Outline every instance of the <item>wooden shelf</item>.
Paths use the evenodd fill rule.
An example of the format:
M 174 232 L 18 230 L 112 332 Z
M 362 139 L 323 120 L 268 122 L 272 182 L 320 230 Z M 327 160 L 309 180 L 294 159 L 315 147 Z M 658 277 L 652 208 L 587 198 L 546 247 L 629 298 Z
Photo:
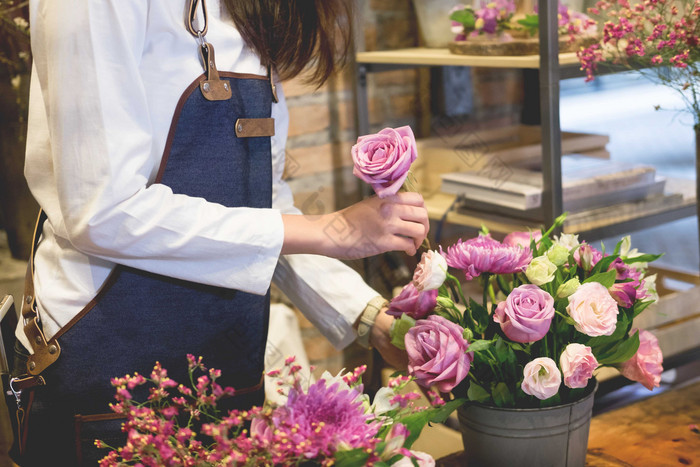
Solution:
M 540 59 L 539 55 L 519 56 L 472 56 L 453 54 L 447 49 L 421 48 L 408 48 L 393 50 L 356 53 L 356 63 L 363 65 L 395 65 L 418 66 L 467 66 L 501 68 L 516 68 L 539 69 L 540 65 Z M 578 66 L 579 63 L 575 53 L 561 53 L 559 57 L 559 66 Z

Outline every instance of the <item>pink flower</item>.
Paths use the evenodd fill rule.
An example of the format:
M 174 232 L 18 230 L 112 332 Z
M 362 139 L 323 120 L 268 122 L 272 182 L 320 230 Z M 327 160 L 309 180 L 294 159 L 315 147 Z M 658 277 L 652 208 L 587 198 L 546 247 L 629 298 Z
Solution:
M 626 264 L 622 259 L 618 257 L 611 264 L 608 269 L 608 271 L 612 270 L 616 270 L 616 280 L 624 280 L 629 279 L 638 280 L 642 277 L 642 273 L 636 269 L 631 265 Z
M 251 421 L 250 430 L 251 437 L 252 437 L 258 441 L 264 446 L 269 445 L 272 441 L 274 436 L 273 434 L 273 430 L 263 418 L 256 417 Z
M 597 368 L 598 363 L 590 347 L 577 343 L 571 343 L 565 348 L 560 357 L 560 366 L 562 370 L 564 378 L 564 384 L 570 388 L 583 388 L 587 386 L 589 379 L 593 376 L 593 371 Z
M 467 376 L 473 357 L 473 353 L 467 353 L 468 343 L 463 337 L 464 328 L 438 315 L 431 315 L 426 319 L 417 321 L 415 326 L 408 331 L 405 337 L 405 345 L 408 356 L 408 374 L 415 377 L 417 383 L 425 387 L 435 384 L 440 392 L 448 393 Z
M 638 282 L 625 282 L 621 283 L 615 283 L 612 287 L 608 289 L 611 295 L 618 305 L 624 308 L 628 308 L 632 307 L 637 297 L 637 290 Z
M 408 283 L 399 294 L 390 301 L 389 307 L 387 314 L 397 317 L 406 314 L 415 319 L 419 319 L 424 317 L 435 308 L 437 300 L 438 290 L 428 290 L 420 293 L 413 284 L 414 283 Z
M 511 292 L 506 299 L 498 304 L 493 317 L 494 321 L 500 324 L 501 328 L 508 338 L 516 342 L 529 343 L 539 341 L 548 331 L 555 312 L 554 307 L 554 299 L 547 292 L 532 284 L 526 284 L 518 287 Z
M 539 231 L 523 232 L 525 231 L 515 231 L 517 232 L 512 232 L 506 235 L 502 243 L 505 245 L 514 246 L 521 246 L 529 249 L 532 238 L 538 243 L 542 237 L 542 233 Z
M 449 247 L 445 256 L 448 265 L 464 271 L 467 280 L 471 280 L 483 273 L 506 274 L 525 271 L 532 258 L 530 249 L 517 246 L 505 245 L 493 239 L 487 234 L 463 242 L 461 239 L 455 244 Z
M 639 330 L 640 345 L 635 355 L 629 360 L 623 363 L 619 369 L 622 375 L 629 379 L 640 383 L 650 390 L 659 386 L 661 374 L 663 370 L 662 364 L 663 360 L 662 352 L 659 347 L 658 340 L 651 332 L 644 330 Z M 637 330 L 633 328 L 632 333 Z
M 593 247 L 583 241 L 581 245 L 574 253 L 574 259 L 578 265 L 586 271 L 590 271 L 602 258 L 602 253 Z
M 432 456 L 424 452 L 416 451 L 411 450 L 409 454 L 399 460 L 391 465 L 393 467 L 414 467 L 413 460 L 414 459 L 419 467 L 433 467 L 436 465 L 435 461 Z
M 567 308 L 567 312 L 575 322 L 574 326 L 578 331 L 590 336 L 600 336 L 604 335 L 609 336 L 614 332 L 617 324 L 617 316 L 619 312 L 617 303 L 603 285 L 597 282 L 589 282 L 583 284 L 568 298 L 569 302 Z
M 416 268 L 413 278 L 413 283 L 416 289 L 420 292 L 437 289 L 445 282 L 448 267 L 445 258 L 436 251 L 430 250 L 423 253 L 420 262 Z
M 351 150 L 354 166 L 353 173 L 362 180 L 371 185 L 380 198 L 384 198 L 396 194 L 404 183 L 411 165 L 417 156 L 417 150 L 413 133 L 409 125 L 395 129 L 385 128 L 377 134 L 360 136 Z
M 526 394 L 534 396 L 541 400 L 547 399 L 555 395 L 558 391 L 561 384 L 561 374 L 555 363 L 552 359 L 545 357 L 541 357 L 533 360 L 526 364 L 523 371 L 524 377 L 521 387 Z

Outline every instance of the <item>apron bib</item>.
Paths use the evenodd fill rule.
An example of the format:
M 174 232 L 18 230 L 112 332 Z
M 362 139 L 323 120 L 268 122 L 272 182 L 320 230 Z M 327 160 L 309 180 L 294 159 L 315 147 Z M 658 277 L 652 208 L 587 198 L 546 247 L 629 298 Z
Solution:
M 262 381 L 270 295 L 262 296 L 180 280 L 118 265 L 94 300 L 81 313 L 70 328 L 59 333 L 60 357 L 42 373 L 47 385 L 37 387 L 28 417 L 28 437 L 22 465 L 92 465 L 109 451 L 93 448 L 95 437 L 115 446 L 123 445 L 124 435 L 118 430 L 122 421 L 106 413 L 115 393 L 109 379 L 137 372 L 148 376 L 157 360 L 175 381 L 188 385 L 186 354 L 201 356 L 206 367 L 222 369 L 221 386 L 234 386 L 239 394 L 228 401 L 228 408 L 246 408 L 264 401 Z M 217 73 L 215 85 L 229 92 L 231 97 L 210 100 L 211 73 L 206 73 L 191 84 L 180 99 L 176 109 L 156 182 L 169 186 L 173 192 L 201 198 L 230 207 L 271 208 L 272 182 L 270 129 L 274 127 L 270 116 L 273 93 L 267 76 Z

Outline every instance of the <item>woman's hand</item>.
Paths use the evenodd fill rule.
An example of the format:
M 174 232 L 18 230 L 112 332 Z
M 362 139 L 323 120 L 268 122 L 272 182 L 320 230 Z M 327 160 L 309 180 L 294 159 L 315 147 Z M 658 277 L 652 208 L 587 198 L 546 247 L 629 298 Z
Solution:
M 405 371 L 407 369 L 408 359 L 406 351 L 398 348 L 391 343 L 390 331 L 392 323 L 394 319 L 391 315 L 385 314 L 388 309 L 386 306 L 379 313 L 376 318 L 375 322 L 370 331 L 370 344 L 377 349 L 386 363 L 397 370 Z
M 341 259 L 357 259 L 375 255 L 390 251 L 403 251 L 410 255 L 414 255 L 427 235 L 429 227 L 428 215 L 421 195 L 413 192 L 404 192 L 382 199 L 374 196 L 361 201 L 335 213 L 317 216 L 282 215 L 285 228 L 285 236 L 282 254 L 305 253 L 320 254 Z

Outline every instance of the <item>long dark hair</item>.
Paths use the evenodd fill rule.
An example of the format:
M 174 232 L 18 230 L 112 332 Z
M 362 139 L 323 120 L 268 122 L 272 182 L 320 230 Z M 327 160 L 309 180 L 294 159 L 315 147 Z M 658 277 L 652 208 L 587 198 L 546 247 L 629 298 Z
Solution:
M 319 85 L 326 81 L 331 74 L 345 63 L 349 51 L 352 34 L 353 0 L 223 0 L 237 28 L 248 45 L 256 51 L 264 66 L 271 66 L 282 80 L 289 79 L 301 73 L 308 64 L 313 63 L 313 70 L 307 81 Z

